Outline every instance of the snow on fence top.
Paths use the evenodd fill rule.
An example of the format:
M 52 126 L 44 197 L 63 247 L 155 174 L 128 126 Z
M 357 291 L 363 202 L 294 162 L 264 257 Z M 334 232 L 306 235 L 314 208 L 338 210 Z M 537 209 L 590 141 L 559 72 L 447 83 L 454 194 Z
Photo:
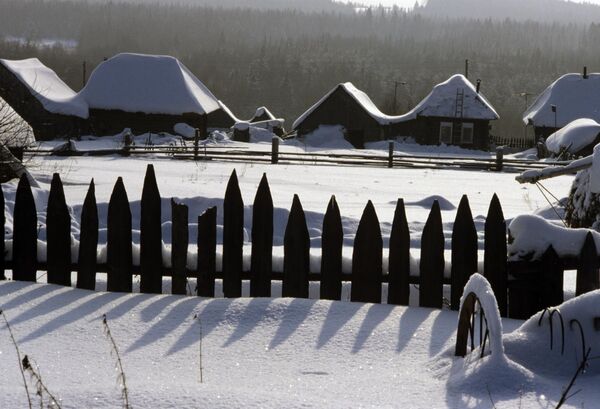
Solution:
M 523 122 L 539 127 L 555 127 L 555 115 L 551 108 L 552 104 L 556 106 L 556 126 L 560 128 L 578 118 L 590 118 L 600 122 L 600 73 L 588 74 L 586 79 L 582 74 L 573 73 L 562 76 L 544 90 L 526 111 L 523 117 Z
M 304 113 L 293 123 L 292 128 L 295 129 L 336 91 L 341 88 L 357 102 L 371 117 L 381 125 L 386 125 L 392 123 L 396 117 L 387 115 L 381 112 L 366 93 L 358 89 L 350 82 L 340 84 L 335 87 Z
M 92 73 L 87 84 L 79 94 L 88 102 L 90 108 L 136 112 L 179 115 L 186 113 L 194 113 L 207 114 L 220 108 L 218 100 L 180 61 L 173 57 L 123 53 L 111 58 L 99 65 Z
M 58 114 L 71 115 L 83 118 L 88 118 L 88 108 L 87 103 L 83 100 L 67 85 L 60 79 L 54 71 L 44 65 L 36 58 L 21 60 L 10 60 L 0 59 L 0 63 L 20 80 L 40 102 L 47 111 Z
M 600 134 L 600 124 L 593 119 L 585 118 L 581 118 L 571 122 L 548 137 L 546 141 L 546 146 L 548 150 L 555 153 L 559 153 L 561 149 L 565 149 L 569 152 L 576 153 L 580 151 L 595 141 Z
M 600 234 L 592 230 L 580 228 L 565 228 L 552 223 L 536 215 L 519 215 L 509 224 L 509 229 L 511 240 L 509 240 L 508 249 L 509 260 L 532 259 L 540 259 L 551 244 L 559 257 L 575 257 L 579 256 L 588 232 L 592 233 L 597 249 L 600 250 Z
M 464 76 L 460 74 L 456 74 L 446 81 L 435 86 L 429 95 L 422 100 L 419 104 L 408 113 L 396 118 L 396 122 L 406 121 L 414 119 L 418 116 L 427 117 L 455 117 L 456 113 L 457 92 L 460 90 L 464 91 L 463 116 L 465 118 L 485 120 L 497 120 L 499 116 L 493 107 L 481 93 L 478 93 L 476 87 Z

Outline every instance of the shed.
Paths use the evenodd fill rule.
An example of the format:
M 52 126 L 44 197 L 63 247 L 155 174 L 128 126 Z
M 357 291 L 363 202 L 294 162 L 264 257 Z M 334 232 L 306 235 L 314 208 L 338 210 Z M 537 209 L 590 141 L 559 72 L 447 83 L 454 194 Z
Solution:
M 250 121 L 251 123 L 258 122 L 273 120 L 277 119 L 270 111 L 269 109 L 263 106 L 258 108 L 257 109 L 254 115 Z

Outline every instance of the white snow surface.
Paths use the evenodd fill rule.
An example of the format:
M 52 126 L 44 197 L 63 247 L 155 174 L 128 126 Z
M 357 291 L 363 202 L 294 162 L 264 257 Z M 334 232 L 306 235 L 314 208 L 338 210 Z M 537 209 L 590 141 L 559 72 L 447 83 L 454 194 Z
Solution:
M 589 118 L 600 122 L 600 73 L 594 73 L 588 74 L 588 78 L 584 79 L 582 74 L 576 73 L 570 73 L 560 77 L 545 89 L 525 112 L 523 118 L 524 123 L 540 127 L 555 127 L 555 116 L 551 109 L 551 105 L 555 105 L 557 108 L 556 123 L 558 129 L 579 118 Z
M 600 124 L 593 119 L 587 118 L 581 118 L 573 121 L 549 136 L 545 143 L 548 150 L 555 153 L 559 153 L 561 149 L 565 149 L 571 153 L 577 153 L 581 150 L 594 142 L 600 136 Z
M 414 119 L 419 116 L 430 117 L 456 117 L 457 90 L 464 90 L 463 119 L 497 120 L 499 116 L 491 104 L 481 93 L 477 93 L 476 87 L 462 74 L 455 74 L 446 81 L 435 86 L 429 95 L 424 98 L 419 104 L 408 113 L 396 118 L 396 122 Z
M 20 79 L 20 80 L 42 104 L 49 112 L 66 115 L 71 115 L 83 118 L 88 118 L 88 107 L 86 102 L 57 76 L 55 72 L 41 63 L 37 58 L 32 58 L 23 60 L 12 60 L 0 59 L 0 64 L 4 65 L 7 69 Z
M 301 141 L 308 146 L 320 148 L 337 149 L 354 149 L 353 145 L 345 139 L 345 131 L 344 127 L 337 125 L 320 125 L 318 128 L 302 137 Z
M 85 87 L 81 90 L 80 94 L 88 103 L 90 108 L 97 109 L 120 110 L 128 112 L 136 112 L 180 115 L 186 113 L 193 113 L 206 114 L 219 109 L 219 104 L 217 99 L 180 61 L 173 57 L 167 56 L 121 53 L 100 64 L 92 73 Z
M 177 134 L 187 139 L 191 139 L 195 138 L 196 133 L 196 129 L 193 127 L 185 123 L 178 123 L 174 125 L 173 131 Z

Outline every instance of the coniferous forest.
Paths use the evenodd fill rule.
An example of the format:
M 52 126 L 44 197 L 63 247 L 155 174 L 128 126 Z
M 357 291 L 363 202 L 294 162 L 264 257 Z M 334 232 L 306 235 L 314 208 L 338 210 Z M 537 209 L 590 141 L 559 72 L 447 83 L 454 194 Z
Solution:
M 183 2 L 171 5 L 139 3 L 20 0 L 0 0 L 0 58 L 16 59 L 37 57 L 77 91 L 83 84 L 83 61 L 88 75 L 103 59 L 121 51 L 172 55 L 177 57 L 241 118 L 250 118 L 257 106 L 266 105 L 277 115 L 286 118 L 288 128 L 293 120 L 339 82 L 350 81 L 366 92 L 383 111 L 390 114 L 405 112 L 425 97 L 432 87 L 455 73 L 465 73 L 465 60 L 469 59 L 469 79 L 482 79 L 482 91 L 497 109 L 501 117 L 492 130 L 496 136 L 523 136 L 522 113 L 528 103 L 552 81 L 563 73 L 581 71 L 586 64 L 591 72 L 600 71 L 600 24 L 576 23 L 560 24 L 529 21 L 449 18 L 432 17 L 419 8 L 412 12 L 397 9 L 370 8 L 355 14 L 348 6 L 331 4 L 331 8 L 302 11 L 290 9 L 264 9 L 200 7 Z M 394 104 L 394 89 L 398 95 Z

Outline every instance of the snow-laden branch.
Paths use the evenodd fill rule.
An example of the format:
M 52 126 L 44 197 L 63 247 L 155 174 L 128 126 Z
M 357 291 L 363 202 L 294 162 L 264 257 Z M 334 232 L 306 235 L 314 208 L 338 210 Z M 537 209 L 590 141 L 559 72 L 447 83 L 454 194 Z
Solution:
M 542 180 L 564 175 L 572 174 L 585 169 L 592 167 L 593 163 L 593 156 L 591 155 L 580 159 L 575 160 L 564 166 L 552 166 L 539 170 L 529 170 L 522 173 L 514 178 L 520 183 L 535 183 Z

